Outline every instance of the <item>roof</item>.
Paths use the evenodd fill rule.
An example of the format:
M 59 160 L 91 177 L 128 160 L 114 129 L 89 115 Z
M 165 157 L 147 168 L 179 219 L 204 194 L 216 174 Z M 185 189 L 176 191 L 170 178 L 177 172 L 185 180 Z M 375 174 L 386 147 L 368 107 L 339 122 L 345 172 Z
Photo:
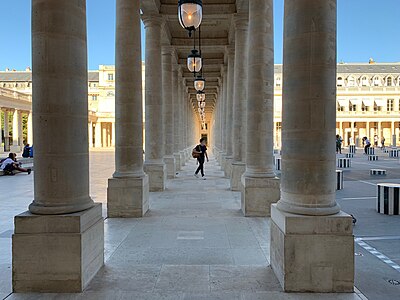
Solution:
M 337 64 L 337 73 L 360 74 L 369 74 L 367 73 L 376 74 L 400 74 L 400 63 L 376 63 L 372 64 L 364 63 L 356 63 L 352 64 L 342 63 Z M 275 73 L 282 73 L 282 64 L 275 64 Z
M 9 81 L 13 82 L 18 81 L 24 82 L 28 81 L 32 81 L 32 74 L 31 72 L 23 71 L 7 71 L 9 72 L 0 71 L 0 81 L 4 82 Z M 99 81 L 99 72 L 97 71 L 89 71 L 88 74 L 88 81 Z

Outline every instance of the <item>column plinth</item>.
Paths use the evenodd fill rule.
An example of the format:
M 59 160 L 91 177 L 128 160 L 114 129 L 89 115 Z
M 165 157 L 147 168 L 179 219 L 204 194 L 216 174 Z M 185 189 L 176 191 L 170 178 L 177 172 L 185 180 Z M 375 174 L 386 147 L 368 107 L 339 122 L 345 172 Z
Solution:
M 336 193 L 335 163 L 336 157 L 333 139 L 336 133 L 336 23 L 337 11 L 336 0 L 321 1 L 317 0 L 285 1 L 284 42 L 282 138 L 282 162 L 281 197 L 277 204 L 273 204 L 271 210 L 271 265 L 284 290 L 290 292 L 352 292 L 354 283 L 354 241 L 352 233 L 352 217 L 342 212 L 335 199 Z M 313 30 L 309 30 L 312 23 Z
M 242 191 L 243 186 L 242 183 L 241 179 L 246 169 L 246 164 L 242 162 L 237 162 L 233 161 L 231 165 L 231 174 L 230 178 L 231 190 L 234 191 Z

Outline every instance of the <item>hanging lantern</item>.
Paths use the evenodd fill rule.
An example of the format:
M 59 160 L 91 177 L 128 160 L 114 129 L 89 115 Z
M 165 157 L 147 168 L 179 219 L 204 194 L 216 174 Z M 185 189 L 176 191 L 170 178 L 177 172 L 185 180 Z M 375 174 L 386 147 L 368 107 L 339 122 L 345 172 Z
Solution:
M 198 102 L 206 101 L 205 100 L 205 93 L 200 91 L 198 91 L 196 97 Z
M 200 26 L 202 19 L 202 0 L 179 0 L 178 5 L 178 18 L 180 23 L 183 28 L 189 31 L 189 36 L 191 36 L 191 32 L 198 28 Z
M 200 71 L 202 67 L 202 59 L 200 55 L 196 49 L 193 49 L 187 59 L 187 66 L 190 72 L 195 73 L 201 72 Z
M 199 101 L 200 107 L 204 109 L 206 105 L 206 102 L 204 101 L 200 102 Z
M 203 91 L 205 87 L 205 79 L 203 77 L 199 76 L 194 80 L 194 86 L 197 92 L 198 91 Z

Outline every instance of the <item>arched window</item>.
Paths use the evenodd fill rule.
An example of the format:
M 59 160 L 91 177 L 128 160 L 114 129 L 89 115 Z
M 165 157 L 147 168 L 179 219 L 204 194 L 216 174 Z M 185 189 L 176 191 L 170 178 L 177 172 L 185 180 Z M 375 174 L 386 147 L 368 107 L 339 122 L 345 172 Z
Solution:
M 382 81 L 380 77 L 378 76 L 374 76 L 373 79 L 373 86 L 380 86 L 382 85 Z
M 393 86 L 393 77 L 391 76 L 387 76 L 386 81 L 386 86 Z
M 349 76 L 347 79 L 347 86 L 352 87 L 356 86 L 356 81 L 354 77 L 355 76 Z
M 362 76 L 360 82 L 362 87 L 363 86 L 369 86 L 369 80 L 367 76 Z

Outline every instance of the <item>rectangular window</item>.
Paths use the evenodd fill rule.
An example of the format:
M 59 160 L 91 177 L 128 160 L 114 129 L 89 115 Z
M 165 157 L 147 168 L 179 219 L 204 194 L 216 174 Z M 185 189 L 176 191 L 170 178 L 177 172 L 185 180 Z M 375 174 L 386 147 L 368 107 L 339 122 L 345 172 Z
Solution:
M 108 73 L 108 81 L 113 81 L 114 79 L 114 74 L 112 73 Z
M 393 111 L 394 109 L 394 99 L 388 99 L 387 102 L 387 111 Z

